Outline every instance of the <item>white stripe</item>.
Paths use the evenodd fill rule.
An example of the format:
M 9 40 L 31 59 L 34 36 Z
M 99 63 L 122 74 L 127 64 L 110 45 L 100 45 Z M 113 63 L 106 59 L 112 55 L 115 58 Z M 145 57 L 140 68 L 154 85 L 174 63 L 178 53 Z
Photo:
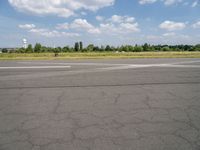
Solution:
M 132 65 L 130 64 L 121 64 L 107 63 L 55 63 L 41 62 L 17 62 L 20 64 L 39 64 L 48 65 L 46 64 L 50 65 L 54 65 L 52 64 L 57 65 L 77 65 L 82 66 L 80 65 L 91 66 L 119 66 L 128 65 Z
M 182 68 L 200 68 L 200 66 L 196 65 L 168 65 L 165 67 L 169 67 Z
M 178 62 L 163 64 L 130 64 L 132 63 L 128 64 L 123 64 L 107 63 L 87 63 L 89 62 L 83 63 L 67 63 L 69 62 L 64 63 L 60 62 L 62 63 L 53 62 L 55 63 L 47 62 L 17 62 L 20 64 L 36 64 L 51 65 L 78 65 L 82 66 L 80 65 L 93 66 L 128 66 L 133 65 L 131 66 L 136 65 L 134 66 L 138 65 L 136 66 L 147 67 L 158 66 L 162 67 L 160 66 L 175 65 L 184 64 L 199 63 L 200 61 L 200 60 L 195 60 L 197 61 L 186 61 Z
M 108 70 L 106 71 L 113 70 L 121 70 L 128 69 L 141 68 L 156 67 L 161 67 L 176 68 L 200 68 L 200 66 L 194 65 L 179 65 L 163 64 L 151 64 L 147 65 L 134 65 L 120 66 L 114 67 L 116 66 L 112 67 L 100 68 L 100 70 Z
M 22 67 L 0 67 L 0 69 L 56 69 L 59 68 L 57 69 L 62 68 L 71 68 L 71 66 L 24 66 Z
M 181 62 L 169 63 L 173 65 L 185 64 L 198 63 L 200 62 L 200 60 L 195 60 L 197 61 L 183 61 Z

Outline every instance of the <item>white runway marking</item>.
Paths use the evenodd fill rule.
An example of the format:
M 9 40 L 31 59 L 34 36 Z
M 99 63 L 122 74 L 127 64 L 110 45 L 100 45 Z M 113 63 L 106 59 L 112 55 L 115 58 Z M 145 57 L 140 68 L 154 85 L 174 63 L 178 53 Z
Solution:
M 71 66 L 21 66 L 19 67 L 0 67 L 0 69 L 53 69 L 66 68 L 71 68 Z
M 191 65 L 187 65 L 185 64 L 199 63 L 200 61 L 196 60 L 197 61 L 184 61 L 171 63 L 163 64 L 125 64 L 121 63 L 123 64 L 111 63 L 88 63 L 90 62 L 82 63 L 71 63 L 65 62 L 67 63 L 62 62 L 60 63 L 54 62 L 56 63 L 46 62 L 19 62 L 17 63 L 24 64 L 33 64 L 50 65 L 70 65 L 85 66 L 83 65 L 88 66 L 123 66 L 122 68 L 126 67 L 130 68 L 147 67 L 163 67 L 167 66 L 169 67 L 173 65 L 177 67 L 179 66 L 182 67 L 181 63 L 182 64 L 184 65 L 182 66 L 188 67 L 193 66 Z M 199 65 L 193 65 L 194 68 L 196 66 L 198 67 Z M 131 66 L 133 67 L 130 67 Z
M 165 66 L 168 67 L 181 68 L 200 68 L 200 65 L 172 65 L 168 64 L 170 65 Z
M 161 67 L 176 68 L 200 68 L 200 66 L 196 65 L 180 65 L 164 64 L 151 64 L 147 65 L 132 65 L 120 66 L 108 67 L 104 68 L 100 68 L 100 69 L 109 71 L 110 69 L 110 71 L 113 70 L 121 70 L 128 69 L 141 68 L 156 67 Z
M 196 63 L 200 63 L 200 60 L 195 60 L 197 61 L 185 61 L 173 63 L 170 64 L 174 65 L 178 64 L 176 65 L 183 64 L 189 64 Z
M 0 81 L 5 80 L 20 80 L 32 78 L 52 77 L 59 76 L 75 75 L 77 74 L 90 73 L 107 72 L 117 70 L 125 70 L 141 68 L 152 68 L 150 67 L 159 68 L 200 68 L 200 65 L 197 64 L 195 65 L 191 63 L 195 63 L 200 62 L 200 61 L 186 61 L 184 62 L 177 62 L 154 64 L 126 64 L 98 63 L 52 63 L 44 62 L 34 63 L 32 64 L 37 64 L 46 65 L 44 64 L 58 65 L 56 66 L 37 66 L 11 67 L 0 67 L 0 70 L 7 69 L 47 69 L 52 68 L 50 69 L 63 68 L 69 68 L 74 65 L 82 66 L 83 65 L 88 65 L 95 66 L 97 67 L 87 69 L 69 70 L 61 71 L 63 72 L 58 71 L 44 72 L 37 72 L 29 74 L 13 75 L 11 75 L 0 77 Z M 30 63 L 28 62 L 17 62 L 20 63 Z
M 121 64 L 107 63 L 55 63 L 41 62 L 17 62 L 20 64 L 35 64 L 50 65 L 72 65 L 85 66 L 83 65 L 88 66 L 116 66 L 131 65 L 129 64 Z

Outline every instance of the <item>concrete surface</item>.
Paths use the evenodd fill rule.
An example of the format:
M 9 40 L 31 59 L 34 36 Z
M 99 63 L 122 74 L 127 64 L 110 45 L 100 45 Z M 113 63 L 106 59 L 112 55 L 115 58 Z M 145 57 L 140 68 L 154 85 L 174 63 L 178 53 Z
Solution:
M 63 61 L 0 61 L 0 150 L 200 150 L 200 59 L 125 59 L 123 60 L 97 60 Z

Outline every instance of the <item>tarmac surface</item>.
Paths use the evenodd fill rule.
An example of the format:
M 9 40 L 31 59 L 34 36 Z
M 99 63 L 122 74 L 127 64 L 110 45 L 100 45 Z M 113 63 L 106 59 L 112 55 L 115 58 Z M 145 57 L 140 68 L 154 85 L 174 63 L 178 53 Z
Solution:
M 108 60 L 103 60 L 43 61 L 0 61 L 0 150 L 200 150 L 200 59 L 130 59 Z

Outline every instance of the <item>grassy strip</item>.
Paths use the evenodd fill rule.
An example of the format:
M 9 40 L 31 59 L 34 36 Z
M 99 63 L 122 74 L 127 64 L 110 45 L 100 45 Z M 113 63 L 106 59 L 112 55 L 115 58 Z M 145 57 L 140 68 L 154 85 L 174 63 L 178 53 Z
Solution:
M 25 54 L 18 53 L 14 53 L 0 54 L 0 60 L 54 60 L 73 59 L 99 59 L 114 58 L 112 59 L 119 58 L 200 58 L 200 52 L 130 52 L 124 53 L 106 52 L 93 52 L 89 53 L 61 53 L 57 56 L 59 57 L 54 57 L 54 54 L 52 53 L 23 53 Z

